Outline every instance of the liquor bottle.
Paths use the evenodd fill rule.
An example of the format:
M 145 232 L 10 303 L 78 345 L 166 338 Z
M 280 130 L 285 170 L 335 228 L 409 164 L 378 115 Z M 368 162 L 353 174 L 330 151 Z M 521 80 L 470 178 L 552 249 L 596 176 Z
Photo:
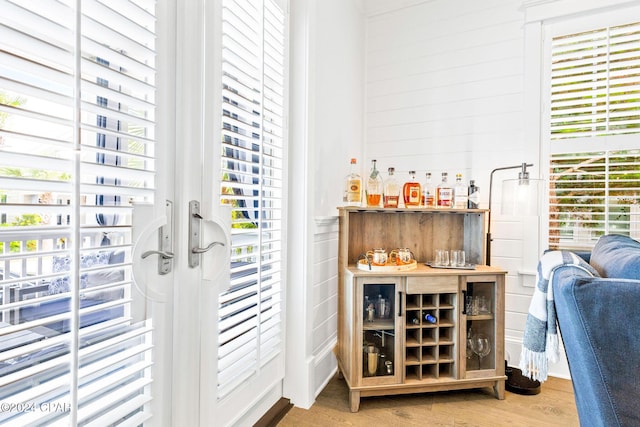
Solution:
M 405 207 L 416 207 L 420 205 L 421 197 L 421 187 L 420 183 L 416 181 L 415 176 L 415 171 L 409 171 L 410 177 L 409 181 L 405 182 L 403 186 L 403 198 Z
M 376 160 L 372 160 L 372 166 L 367 182 L 366 195 L 367 193 L 367 206 L 371 206 L 376 207 L 380 205 L 381 200 L 382 196 L 383 186 L 382 178 L 379 173 L 376 167 Z
M 454 187 L 454 208 L 459 209 L 466 209 L 468 202 L 468 190 L 467 186 L 463 183 L 462 178 L 462 174 L 458 173 L 456 176 L 456 181 Z
M 479 209 L 480 203 L 480 198 L 479 187 L 475 185 L 475 181 L 470 179 L 470 184 L 468 190 L 469 197 L 468 198 L 468 209 Z
M 389 166 L 388 171 L 388 175 L 387 179 L 384 184 L 384 189 L 383 206 L 386 208 L 397 208 L 399 204 L 399 186 L 394 176 L 395 168 Z
M 442 181 L 438 186 L 436 190 L 436 204 L 438 208 L 448 208 L 452 207 L 453 197 L 453 189 L 448 183 L 448 176 L 447 172 L 442 172 Z
M 421 205 L 425 207 L 435 207 L 435 188 L 432 182 L 431 173 L 427 171 L 425 183 L 422 188 L 422 196 Z
M 362 180 L 360 176 L 357 171 L 357 163 L 355 158 L 352 158 L 350 164 L 351 162 L 351 167 L 349 175 L 348 174 L 346 178 L 344 200 L 345 205 L 350 206 L 360 206 L 362 201 Z
M 430 323 L 434 324 L 438 321 L 437 320 L 434 316 L 427 312 L 426 311 L 423 315 L 424 320 Z

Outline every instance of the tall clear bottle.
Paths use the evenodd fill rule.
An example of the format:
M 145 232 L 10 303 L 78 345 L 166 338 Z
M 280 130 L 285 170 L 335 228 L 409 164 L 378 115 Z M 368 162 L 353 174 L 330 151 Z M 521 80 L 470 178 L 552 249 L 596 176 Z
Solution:
M 399 205 L 399 200 L 400 188 L 396 180 L 394 175 L 395 169 L 394 167 L 388 167 L 388 176 L 384 183 L 383 204 L 384 208 L 397 208 Z
M 377 169 L 376 164 L 376 160 L 372 160 L 372 166 L 367 181 L 366 196 L 367 194 L 367 206 L 376 207 L 380 206 L 381 198 L 382 200 L 383 184 L 382 177 Z
M 454 187 L 454 208 L 459 209 L 467 209 L 468 197 L 468 189 L 466 185 L 462 180 L 462 173 L 457 173 L 456 176 L 456 181 Z
M 479 191 L 480 191 L 479 187 L 475 185 L 475 180 L 470 180 L 468 191 L 469 196 L 468 199 L 468 209 L 478 209 L 480 205 L 480 195 Z
M 438 208 L 451 208 L 453 201 L 453 189 L 448 182 L 448 173 L 443 171 L 442 175 L 442 179 L 441 183 L 437 186 L 436 193 L 436 203 Z
M 351 158 L 350 165 L 350 172 L 347 176 L 345 180 L 345 191 L 343 199 L 346 206 L 361 206 L 362 202 L 362 179 L 358 171 L 356 158 Z
M 420 205 L 421 197 L 421 186 L 419 182 L 415 179 L 415 171 L 409 171 L 410 177 L 409 181 L 405 182 L 403 186 L 403 200 L 406 207 L 417 207 Z
M 431 174 L 430 172 L 426 172 L 426 179 L 424 184 L 422 187 L 422 195 L 421 206 L 428 207 L 435 207 L 435 187 L 432 181 Z

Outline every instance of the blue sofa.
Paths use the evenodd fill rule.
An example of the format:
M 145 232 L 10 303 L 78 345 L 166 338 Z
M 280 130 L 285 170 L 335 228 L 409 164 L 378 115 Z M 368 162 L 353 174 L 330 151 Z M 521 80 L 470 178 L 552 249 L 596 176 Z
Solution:
M 569 266 L 560 268 L 554 273 L 553 288 L 557 318 L 569 365 L 581 426 L 640 426 L 640 352 L 640 333 L 637 329 L 640 325 L 640 243 L 628 237 L 619 235 L 607 235 L 600 238 L 590 254 L 580 254 L 602 277 L 592 277 L 582 270 Z

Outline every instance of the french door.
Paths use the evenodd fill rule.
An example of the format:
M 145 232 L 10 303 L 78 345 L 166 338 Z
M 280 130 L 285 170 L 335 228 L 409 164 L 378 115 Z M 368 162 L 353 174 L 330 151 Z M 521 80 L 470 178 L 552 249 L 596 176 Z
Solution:
M 171 95 L 156 89 L 159 62 L 166 66 L 172 50 L 169 2 L 115 0 L 107 2 L 87 0 L 0 0 L 0 425 L 161 425 L 171 421 L 171 352 L 173 320 L 174 208 L 169 182 L 173 181 L 169 147 L 172 143 Z M 158 27 L 163 27 L 163 37 L 157 35 Z
M 189 216 L 179 224 L 180 234 L 192 236 L 189 224 L 200 230 L 198 242 L 181 241 L 177 244 L 199 244 L 202 252 L 192 265 L 183 260 L 176 260 L 181 292 L 175 294 L 177 331 L 193 331 L 189 334 L 176 334 L 174 361 L 181 371 L 174 379 L 174 417 L 182 425 L 250 425 L 282 396 L 282 381 L 284 374 L 284 292 L 286 157 L 285 128 L 286 36 L 287 20 L 285 2 L 268 0 L 187 1 L 177 13 L 180 50 L 177 57 L 179 81 L 177 105 L 178 133 L 184 140 L 200 144 L 184 144 L 176 155 L 179 172 L 176 176 L 176 203 L 181 206 L 178 215 Z M 194 202 L 200 211 L 194 221 L 192 210 Z M 196 348 L 197 352 L 180 351 L 186 348 Z

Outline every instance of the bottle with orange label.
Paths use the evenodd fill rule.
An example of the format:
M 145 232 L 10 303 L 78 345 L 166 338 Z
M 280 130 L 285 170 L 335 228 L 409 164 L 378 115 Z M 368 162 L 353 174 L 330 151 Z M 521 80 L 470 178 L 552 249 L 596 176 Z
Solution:
M 351 162 L 351 169 L 345 180 L 345 190 L 343 198 L 344 204 L 347 206 L 361 206 L 362 202 L 362 180 L 360 175 L 357 171 L 357 163 L 355 158 L 352 158 L 350 164 Z
M 372 160 L 372 167 L 367 180 L 367 186 L 366 190 L 367 200 L 367 206 L 375 207 L 379 206 L 382 198 L 383 188 L 383 182 L 379 172 L 376 166 L 376 160 Z
M 410 177 L 409 181 L 405 182 L 403 186 L 403 198 L 405 207 L 416 207 L 420 206 L 421 196 L 421 187 L 420 183 L 416 180 L 415 175 L 415 171 L 409 171 Z
M 422 195 L 421 206 L 426 207 L 435 207 L 435 187 L 432 181 L 430 172 L 426 172 L 426 180 L 422 188 Z

